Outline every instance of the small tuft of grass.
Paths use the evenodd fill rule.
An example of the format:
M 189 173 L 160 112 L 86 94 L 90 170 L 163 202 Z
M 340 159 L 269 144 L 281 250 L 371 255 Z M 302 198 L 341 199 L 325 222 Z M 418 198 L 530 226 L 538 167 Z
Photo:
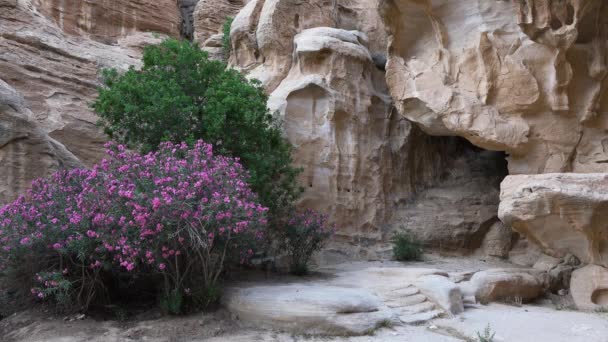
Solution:
M 488 324 L 484 330 L 483 332 L 477 332 L 477 336 L 478 342 L 493 342 L 494 340 L 495 334 L 492 330 L 490 326 L 490 324 Z

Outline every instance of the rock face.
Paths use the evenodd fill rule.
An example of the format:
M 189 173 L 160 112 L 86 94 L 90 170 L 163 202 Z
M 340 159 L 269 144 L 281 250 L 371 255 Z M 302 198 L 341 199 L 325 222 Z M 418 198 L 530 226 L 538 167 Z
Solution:
M 362 289 L 351 289 L 328 286 L 286 285 L 282 286 L 263 286 L 229 289 L 224 296 L 224 306 L 240 320 L 260 326 L 289 331 L 296 333 L 334 335 L 362 335 L 374 330 L 384 323 L 393 319 L 393 314 L 382 302 L 379 298 Z
M 570 288 L 573 299 L 578 309 L 583 310 L 595 310 L 608 307 L 608 271 L 606 268 L 594 265 L 590 265 L 572 272 L 571 286 Z
M 205 41 L 215 34 L 220 33 L 227 17 L 234 17 L 238 12 L 249 0 L 199 0 L 195 7 L 193 15 L 194 41 L 198 42 L 201 46 L 205 43 Z
M 30 180 L 43 176 L 50 170 L 62 167 L 70 168 L 81 166 L 80 161 L 60 143 L 47 135 L 33 120 L 33 114 L 25 105 L 25 100 L 11 87 L 0 79 L 0 175 L 0 198 L 12 198 L 16 192 L 22 192 L 29 187 Z
M 46 17 L 52 19 L 61 30 L 67 34 L 87 37 L 101 42 L 116 43 L 119 38 L 138 32 L 154 32 L 178 37 L 180 26 L 180 15 L 176 0 L 130 0 L 108 1 L 60 0 L 29 0 L 19 2 L 24 3 L 31 1 L 34 10 Z
M 506 167 L 500 154 L 484 153 L 455 138 L 430 138 L 395 111 L 386 84 L 384 72 L 386 37 L 383 23 L 377 12 L 378 1 L 338 1 L 334 4 L 325 1 L 251 0 L 236 16 L 231 28 L 232 51 L 229 62 L 253 78 L 258 78 L 270 93 L 269 107 L 283 116 L 286 136 L 295 147 L 295 162 L 304 169 L 299 182 L 307 189 L 300 205 L 329 212 L 340 228 L 338 238 L 351 243 L 347 250 L 355 255 L 373 256 L 365 249 L 379 240 L 386 241 L 394 230 L 403 228 L 412 231 L 428 245 L 452 250 L 469 251 L 479 246 L 485 233 L 495 218 L 498 195 L 497 187 Z M 443 215 L 436 215 L 437 207 L 442 207 Z
M 608 174 L 546 174 L 548 175 L 518 176 L 508 176 L 501 185 L 501 201 L 499 211 L 499 216 L 503 222 L 541 247 L 546 254 L 561 258 L 571 253 L 584 263 L 590 263 L 608 267 L 608 192 Z
M 173 1 L 159 1 L 145 5 L 138 1 L 119 2 L 111 9 L 102 10 L 105 2 L 88 3 L 76 1 L 22 1 L 0 0 L 0 76 L 5 94 L 12 95 L 0 97 L 0 105 L 3 109 L 0 118 L 0 154 L 2 175 L 9 175 L 0 179 L 0 203 L 4 203 L 14 198 L 28 187 L 32 179 L 46 175 L 56 168 L 93 163 L 102 155 L 105 138 L 95 125 L 96 119 L 89 106 L 97 92 L 99 69 L 109 67 L 126 68 L 140 63 L 141 47 L 149 43 L 160 42 L 161 36 L 135 31 L 139 29 L 157 29 L 162 32 L 175 33 L 173 18 L 177 28 L 177 10 Z M 131 13 L 125 20 L 121 29 L 116 24 L 121 22 L 117 16 L 121 13 Z M 102 36 L 118 43 L 108 46 L 98 41 Z M 156 15 L 160 12 L 165 13 L 161 19 Z M 94 18 L 84 18 L 89 14 L 95 14 Z M 14 103 L 18 97 L 20 105 L 16 107 Z M 141 16 L 147 19 L 135 21 Z M 159 20 L 154 24 L 154 18 Z
M 607 101 L 603 94 L 606 88 L 606 67 L 608 4 L 601 0 L 584 0 L 545 1 L 533 0 L 511 1 L 481 1 L 474 0 L 450 1 L 384 0 L 381 7 L 382 17 L 389 31 L 387 82 L 399 113 L 420 125 L 426 133 L 437 135 L 458 135 L 485 149 L 508 152 L 510 174 L 529 174 L 559 172 L 608 172 Z
M 486 303 L 496 301 L 514 301 L 521 300 L 525 302 L 533 300 L 539 297 L 543 290 L 542 282 L 533 275 L 528 272 L 515 269 L 492 269 L 475 273 L 469 281 L 461 284 L 464 295 L 474 295 L 478 302 Z

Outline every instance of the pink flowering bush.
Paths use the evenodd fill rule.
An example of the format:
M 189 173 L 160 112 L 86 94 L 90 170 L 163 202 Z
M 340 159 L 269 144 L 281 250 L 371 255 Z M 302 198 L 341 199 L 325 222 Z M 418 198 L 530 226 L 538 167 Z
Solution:
M 308 271 L 308 264 L 313 254 L 317 251 L 321 250 L 326 242 L 333 234 L 335 230 L 335 226 L 327 223 L 328 217 L 312 210 L 306 210 L 305 212 L 293 214 L 287 221 L 283 230 L 279 235 L 282 248 L 286 253 L 290 260 L 290 272 L 296 275 L 305 275 Z
M 252 255 L 256 242 L 262 238 L 266 223 L 266 208 L 261 206 L 247 184 L 248 175 L 237 159 L 214 155 L 211 146 L 200 141 L 191 149 L 185 144 L 162 143 L 157 152 L 142 155 L 125 150 L 124 146 L 110 143 L 106 146 L 108 157 L 92 168 L 57 172 L 49 178 L 34 181 L 28 193 L 0 210 L 0 268 L 20 282 L 31 284 L 31 293 L 39 300 L 47 300 L 70 304 L 73 308 L 86 309 L 92 301 L 107 297 L 107 283 L 119 275 L 133 278 L 147 276 L 151 279 L 160 279 L 161 303 L 169 303 L 168 311 L 179 312 L 184 296 L 189 296 L 201 289 L 215 289 L 227 263 L 245 263 Z

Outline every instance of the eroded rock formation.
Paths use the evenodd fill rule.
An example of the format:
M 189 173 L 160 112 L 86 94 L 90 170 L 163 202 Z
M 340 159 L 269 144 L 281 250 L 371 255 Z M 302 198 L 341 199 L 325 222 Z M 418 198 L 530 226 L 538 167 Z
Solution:
M 201 46 L 210 38 L 216 34 L 221 33 L 224 24 L 228 18 L 233 18 L 238 12 L 247 2 L 249 0 L 199 0 L 195 7 L 193 15 L 194 37 L 194 41 L 198 42 Z
M 131 65 L 140 65 L 141 49 L 145 44 L 161 42 L 163 35 L 141 32 L 136 30 L 154 30 L 176 35 L 178 22 L 177 8 L 173 1 L 148 2 L 126 1 L 110 6 L 107 2 L 55 1 L 24 1 L 0 0 L 0 78 L 4 89 L 10 89 L 11 96 L 0 99 L 0 106 L 4 108 L 0 116 L 0 126 L 5 127 L 0 133 L 0 153 L 2 176 L 0 187 L 0 204 L 10 200 L 26 189 L 33 178 L 46 175 L 58 167 L 93 163 L 101 156 L 106 138 L 95 125 L 97 118 L 89 107 L 97 92 L 100 68 L 115 67 L 124 70 Z M 22 98 L 18 110 L 13 104 L 16 98 Z M 113 41 L 113 46 L 99 41 Z M 6 111 L 8 107 L 14 114 Z
M 176 0 L 131 0 L 109 1 L 61 0 L 28 0 L 18 2 L 23 4 L 30 2 L 33 10 L 50 19 L 66 34 L 88 37 L 94 40 L 109 43 L 115 43 L 121 38 L 137 32 L 154 32 L 178 37 L 180 26 L 180 14 Z
M 295 147 L 295 160 L 304 170 L 300 180 L 306 190 L 300 205 L 327 211 L 340 227 L 339 237 L 353 244 L 346 249 L 354 255 L 361 254 L 368 257 L 379 257 L 366 249 L 379 241 L 386 241 L 394 230 L 405 229 L 412 231 L 428 245 L 449 250 L 467 251 L 479 247 L 484 234 L 495 220 L 498 201 L 498 185 L 504 173 L 500 155 L 482 152 L 455 138 L 430 138 L 396 112 L 386 86 L 384 49 L 387 39 L 376 1 L 329 1 L 252 0 L 235 17 L 231 30 L 232 51 L 229 62 L 253 78 L 259 79 L 270 93 L 269 107 L 283 115 L 286 135 Z M 443 215 L 435 213 L 440 207 Z
M 564 0 L 479 1 L 475 0 L 445 1 L 384 0 L 382 4 L 382 16 L 390 33 L 388 49 L 387 79 L 391 94 L 400 113 L 421 126 L 427 133 L 435 135 L 458 135 L 485 149 L 505 151 L 509 154 L 509 170 L 511 174 L 530 174 L 556 172 L 608 172 L 606 140 L 608 102 L 603 94 L 606 87 L 606 65 L 608 4 L 601 0 Z
M 503 222 L 541 247 L 545 253 L 551 256 L 561 258 L 573 253 L 581 262 L 604 266 L 608 266 L 608 174 L 547 174 L 545 175 L 530 175 L 508 176 L 501 185 L 501 201 L 499 211 L 499 216 Z

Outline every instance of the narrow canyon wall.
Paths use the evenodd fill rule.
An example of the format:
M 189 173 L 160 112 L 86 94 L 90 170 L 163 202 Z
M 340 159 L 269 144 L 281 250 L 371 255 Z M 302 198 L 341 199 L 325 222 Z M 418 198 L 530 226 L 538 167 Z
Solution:
M 102 68 L 114 67 L 122 70 L 139 65 L 143 45 L 160 42 L 164 36 L 178 34 L 179 16 L 175 1 L 114 1 L 88 2 L 82 1 L 0 0 L 0 83 L 5 94 L 0 101 L 0 146 L 0 204 L 9 201 L 28 188 L 32 179 L 48 174 L 57 168 L 91 164 L 99 159 L 103 152 L 103 144 L 107 139 L 96 125 L 97 118 L 90 108 L 100 82 L 99 75 Z M 137 30 L 152 30 L 166 35 L 141 31 Z

